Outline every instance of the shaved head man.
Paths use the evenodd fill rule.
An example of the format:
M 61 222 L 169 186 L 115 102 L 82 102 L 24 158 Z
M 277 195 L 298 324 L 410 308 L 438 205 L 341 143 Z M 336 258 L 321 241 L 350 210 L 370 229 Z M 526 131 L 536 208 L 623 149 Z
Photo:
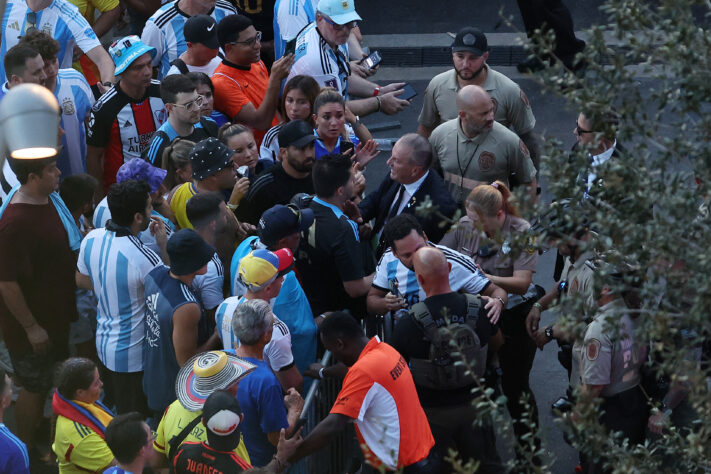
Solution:
M 451 265 L 442 251 L 434 247 L 423 247 L 416 252 L 413 261 L 414 268 L 418 282 L 425 292 L 428 297 L 437 294 L 444 294 L 452 292 L 449 282 L 448 276 L 451 269 Z
M 493 128 L 494 118 L 494 104 L 488 92 L 479 86 L 474 85 L 470 85 L 461 89 L 457 95 L 456 101 L 462 128 L 465 134 L 472 138 Z
M 502 472 L 503 468 L 496 450 L 495 434 L 491 426 L 477 427 L 472 423 L 476 417 L 476 410 L 472 405 L 472 389 L 475 385 L 473 378 L 457 377 L 452 367 L 448 368 L 448 376 L 440 377 L 437 372 L 439 365 L 432 358 L 430 344 L 438 344 L 436 334 L 440 328 L 448 327 L 449 336 L 459 341 L 470 341 L 467 349 L 463 345 L 458 349 L 479 378 L 484 373 L 486 356 L 490 343 L 496 347 L 501 341 L 498 329 L 487 319 L 483 301 L 486 297 L 477 297 L 452 291 L 449 281 L 451 265 L 443 251 L 435 247 L 425 246 L 416 251 L 412 260 L 418 283 L 427 295 L 425 299 L 412 305 L 407 316 L 400 319 L 394 330 L 390 344 L 405 358 L 413 369 L 413 377 L 421 404 L 425 411 L 435 440 L 435 449 L 444 460 L 449 449 L 456 449 L 464 461 L 475 459 L 481 461 L 481 472 L 490 473 Z M 445 359 L 451 355 L 438 352 L 436 358 Z M 433 385 L 432 380 L 439 381 Z

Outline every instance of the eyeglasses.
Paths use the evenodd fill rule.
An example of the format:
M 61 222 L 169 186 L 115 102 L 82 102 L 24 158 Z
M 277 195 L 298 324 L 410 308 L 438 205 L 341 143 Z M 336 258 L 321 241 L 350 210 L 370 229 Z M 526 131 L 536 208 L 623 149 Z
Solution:
M 200 108 L 204 103 L 205 98 L 201 95 L 198 95 L 197 98 L 185 104 L 178 104 L 174 103 L 170 105 L 178 107 L 183 107 L 189 112 L 195 111 L 195 110 Z
M 256 36 L 247 40 L 243 41 L 235 41 L 230 43 L 228 43 L 233 45 L 238 44 L 243 44 L 249 47 L 250 47 L 254 46 L 256 42 L 261 42 L 262 36 L 262 32 L 257 30 L 256 35 Z
M 581 128 L 578 122 L 576 120 L 575 126 L 575 130 L 576 130 L 578 134 L 590 133 L 594 133 L 594 131 L 589 130 L 585 130 Z
M 25 33 L 29 33 L 36 30 L 37 17 L 37 13 L 32 11 L 31 11 L 27 13 L 26 18 Z
M 358 21 L 354 21 L 341 25 L 337 24 L 334 22 L 329 18 L 325 16 L 323 16 L 323 20 L 327 23 L 331 25 L 335 31 L 340 31 L 346 28 L 351 29 L 352 29 L 358 26 Z

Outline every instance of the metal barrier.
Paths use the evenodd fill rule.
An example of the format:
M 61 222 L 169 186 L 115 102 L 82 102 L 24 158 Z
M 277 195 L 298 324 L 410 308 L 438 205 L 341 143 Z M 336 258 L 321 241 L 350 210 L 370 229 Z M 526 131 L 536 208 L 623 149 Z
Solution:
M 341 474 L 348 471 L 354 457 L 358 456 L 360 449 L 356 440 L 352 426 L 349 427 L 333 439 L 327 447 L 312 454 L 305 459 L 305 468 L 307 473 L 330 474 Z M 316 380 L 312 383 L 306 396 L 301 418 L 306 419 L 302 435 L 304 436 L 328 415 L 340 391 L 342 384 L 341 380 L 328 378 L 321 380 Z M 327 350 L 320 362 L 325 366 L 329 365 L 331 353 Z

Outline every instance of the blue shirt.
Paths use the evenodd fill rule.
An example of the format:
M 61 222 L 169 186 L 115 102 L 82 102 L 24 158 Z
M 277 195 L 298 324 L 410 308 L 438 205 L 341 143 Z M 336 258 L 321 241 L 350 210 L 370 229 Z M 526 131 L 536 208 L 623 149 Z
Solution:
M 29 459 L 26 445 L 16 436 L 2 423 L 0 423 L 0 474 L 29 474 Z
M 177 361 L 173 341 L 173 314 L 183 305 L 193 303 L 200 307 L 196 297 L 188 286 L 170 275 L 170 270 L 167 266 L 161 265 L 152 270 L 145 278 L 146 311 L 145 338 L 143 349 L 144 368 L 143 387 L 150 409 L 161 413 L 176 399 L 175 382 L 180 367 Z M 201 345 L 208 339 L 209 335 L 207 319 L 201 307 L 201 315 L 197 329 L 197 344 Z
M 244 415 L 244 419 L 241 428 L 252 465 L 256 467 L 262 467 L 268 464 L 276 452 L 276 447 L 271 444 L 267 437 L 267 433 L 276 432 L 288 427 L 287 414 L 283 399 L 281 386 L 266 362 L 249 357 L 242 357 L 246 360 L 256 365 L 258 367 L 239 383 L 237 398 Z
M 274 314 L 287 325 L 291 334 L 291 342 L 294 361 L 300 373 L 304 373 L 308 366 L 316 360 L 317 336 L 318 330 L 307 298 L 295 274 L 292 270 L 286 275 L 281 289 L 272 306 Z M 255 235 L 244 240 L 235 251 L 232 258 L 230 268 L 230 276 L 233 283 L 230 287 L 233 295 L 236 288 L 234 283 L 238 278 L 237 270 L 241 259 L 249 253 L 254 248 L 260 248 L 261 244 Z

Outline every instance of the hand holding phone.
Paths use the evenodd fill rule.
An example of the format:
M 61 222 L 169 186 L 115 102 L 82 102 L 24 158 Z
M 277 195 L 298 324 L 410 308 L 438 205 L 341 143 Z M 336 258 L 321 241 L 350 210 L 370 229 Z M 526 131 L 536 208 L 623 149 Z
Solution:
M 368 68 L 373 69 L 378 66 L 381 61 L 382 61 L 382 57 L 378 51 L 375 51 L 361 61 L 361 63 L 367 66 Z

